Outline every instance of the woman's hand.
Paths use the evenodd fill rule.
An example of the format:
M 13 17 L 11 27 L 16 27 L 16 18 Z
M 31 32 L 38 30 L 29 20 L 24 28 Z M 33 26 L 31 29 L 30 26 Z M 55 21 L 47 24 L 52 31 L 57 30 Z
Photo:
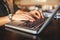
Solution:
M 13 18 L 11 19 L 16 20 L 28 20 L 32 22 L 36 20 L 32 17 L 26 12 L 21 12 L 21 14 L 18 10 L 13 16 Z
M 44 18 L 44 17 L 41 11 L 35 10 L 30 12 L 34 17 L 36 17 L 38 19 Z

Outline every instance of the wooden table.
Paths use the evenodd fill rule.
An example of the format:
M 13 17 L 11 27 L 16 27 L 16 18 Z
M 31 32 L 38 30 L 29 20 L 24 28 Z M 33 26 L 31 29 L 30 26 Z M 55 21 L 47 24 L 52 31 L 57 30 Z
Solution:
M 57 20 L 53 20 L 48 26 L 49 27 L 45 28 L 37 38 L 38 39 L 36 39 L 34 35 L 28 34 L 26 34 L 22 32 L 17 31 L 10 29 L 6 28 L 5 31 L 4 40 L 55 40 L 59 40 L 60 36 L 60 24 L 59 26 L 60 23 L 57 22 Z M 34 37 L 35 38 L 32 37 L 33 35 Z M 60 20 L 60 19 L 59 18 L 59 20 Z

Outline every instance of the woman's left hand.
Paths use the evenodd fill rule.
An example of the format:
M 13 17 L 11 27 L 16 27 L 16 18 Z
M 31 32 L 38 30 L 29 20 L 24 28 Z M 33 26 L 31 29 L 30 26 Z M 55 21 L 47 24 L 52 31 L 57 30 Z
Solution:
M 36 17 L 38 19 L 44 18 L 43 13 L 40 11 L 35 10 L 30 12 L 34 17 Z

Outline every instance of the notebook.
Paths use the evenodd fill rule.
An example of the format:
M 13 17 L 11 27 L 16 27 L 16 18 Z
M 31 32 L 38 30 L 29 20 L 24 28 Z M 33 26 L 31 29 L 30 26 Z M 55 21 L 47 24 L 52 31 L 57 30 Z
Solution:
M 6 24 L 5 26 L 9 28 L 16 29 L 16 30 L 19 30 L 27 33 L 31 33 L 31 34 L 40 34 L 42 30 L 48 25 L 51 20 L 52 20 L 52 18 L 54 18 L 55 15 L 55 16 L 58 10 L 60 9 L 60 6 L 57 7 L 52 14 L 50 15 L 50 17 L 47 17 L 44 20 L 39 20 L 32 24 L 29 24 L 29 21 L 25 21 L 23 20 L 23 23 L 21 24 L 19 22 L 14 21 Z M 24 24 L 25 23 L 27 22 L 27 24 Z M 47 15 L 44 15 L 44 16 L 47 16 Z M 30 23 L 31 23 L 31 22 Z M 23 24 L 23 25 L 22 24 Z
M 5 25 L 7 28 L 10 28 L 18 30 L 25 32 L 32 33 L 32 34 L 36 34 L 39 29 L 41 28 L 45 21 L 46 21 L 47 17 L 43 18 L 45 19 L 40 19 L 34 22 L 33 23 L 27 20 L 15 21 L 10 22 Z

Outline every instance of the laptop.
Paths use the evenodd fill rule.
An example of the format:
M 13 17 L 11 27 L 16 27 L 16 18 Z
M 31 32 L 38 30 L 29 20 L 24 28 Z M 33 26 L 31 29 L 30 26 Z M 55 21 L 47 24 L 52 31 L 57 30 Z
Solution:
M 45 17 L 45 19 L 44 20 L 40 22 L 40 21 L 36 23 L 35 21 L 35 25 L 33 22 L 33 24 L 29 24 L 28 22 L 30 21 L 27 21 L 21 20 L 23 21 L 22 25 L 21 23 L 17 21 L 13 21 L 6 24 L 5 23 L 6 28 L 10 28 L 14 30 L 15 28 L 18 32 L 19 29 L 20 33 L 22 31 L 27 33 L 36 34 L 40 34 L 42 30 L 46 27 L 47 27 L 47 26 L 54 16 L 57 17 L 55 15 L 57 12 L 59 8 L 59 6 L 51 15 L 44 13 L 43 13 Z M 46 16 L 49 15 L 48 17 Z M 27 24 L 25 23 L 27 22 Z

